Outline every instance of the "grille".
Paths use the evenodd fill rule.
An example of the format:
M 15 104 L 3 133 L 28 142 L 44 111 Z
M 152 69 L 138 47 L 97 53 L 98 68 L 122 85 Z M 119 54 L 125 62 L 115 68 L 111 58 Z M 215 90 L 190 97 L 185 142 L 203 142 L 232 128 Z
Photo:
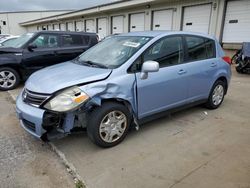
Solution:
M 24 89 L 22 96 L 23 97 L 23 101 L 26 103 L 37 107 L 41 105 L 44 101 L 50 97 L 50 95 L 46 94 L 41 94 L 29 91 L 30 90 Z
M 22 120 L 25 127 L 30 130 L 34 132 L 35 132 L 35 124 L 25 119 Z

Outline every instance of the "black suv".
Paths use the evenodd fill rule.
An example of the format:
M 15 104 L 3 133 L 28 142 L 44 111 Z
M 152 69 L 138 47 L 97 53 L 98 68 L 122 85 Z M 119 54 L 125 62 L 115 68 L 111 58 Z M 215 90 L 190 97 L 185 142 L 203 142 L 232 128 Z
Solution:
M 33 72 L 48 66 L 67 61 L 73 59 L 82 53 L 86 50 L 98 43 L 98 38 L 97 34 L 93 33 L 75 32 L 51 31 L 39 31 L 41 32 L 27 33 L 14 40 L 10 46 L 6 48 L 2 47 L 0 49 L 0 90 L 7 90 L 14 89 L 18 85 L 21 80 L 26 80 Z

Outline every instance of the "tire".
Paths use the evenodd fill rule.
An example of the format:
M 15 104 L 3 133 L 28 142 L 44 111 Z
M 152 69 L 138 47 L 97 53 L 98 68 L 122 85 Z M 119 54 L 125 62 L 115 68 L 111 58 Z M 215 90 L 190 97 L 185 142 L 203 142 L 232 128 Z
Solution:
M 238 73 L 242 74 L 243 72 L 242 68 L 238 67 L 235 68 Z
M 88 113 L 87 118 L 87 133 L 92 142 L 101 147 L 108 148 L 108 147 L 112 147 L 118 144 L 123 141 L 127 134 L 131 123 L 131 115 L 127 107 L 119 103 L 113 102 L 106 102 L 100 107 L 96 107 L 92 112 Z M 118 124 L 120 121 L 120 125 Z M 120 120 L 118 119 L 121 118 Z
M 208 109 L 217 109 L 222 103 L 223 102 L 226 91 L 226 83 L 220 80 L 217 80 L 214 84 L 210 92 L 209 98 L 208 99 L 206 103 L 207 104 L 205 104 Z M 217 98 L 215 97 L 216 93 L 217 90 Z M 222 90 L 221 91 L 221 92 L 218 91 Z
M 0 90 L 3 91 L 11 90 L 16 88 L 20 82 L 20 77 L 16 70 L 13 69 L 8 67 L 3 67 L 1 68 L 0 69 Z

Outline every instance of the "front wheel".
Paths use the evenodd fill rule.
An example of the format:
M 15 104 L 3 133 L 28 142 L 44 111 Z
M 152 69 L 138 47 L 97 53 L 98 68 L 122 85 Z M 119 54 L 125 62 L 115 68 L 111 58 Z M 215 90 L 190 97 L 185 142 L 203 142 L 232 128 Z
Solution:
M 4 68 L 0 68 L 0 90 L 4 91 L 9 90 L 16 88 L 20 81 L 20 77 L 18 73 L 14 69 L 7 67 L 2 67 Z
M 93 111 L 88 114 L 87 127 L 87 131 L 88 135 L 92 141 L 96 144 L 101 147 L 112 147 L 118 144 L 124 139 L 128 132 L 131 121 L 131 116 L 129 111 L 126 106 L 123 105 L 119 103 L 111 102 L 106 102 L 100 107 L 95 108 Z
M 208 100 L 206 104 L 206 107 L 210 109 L 215 109 L 219 107 L 222 103 L 224 99 L 226 88 L 226 86 L 224 82 L 220 80 L 217 80 L 214 84 L 210 93 Z

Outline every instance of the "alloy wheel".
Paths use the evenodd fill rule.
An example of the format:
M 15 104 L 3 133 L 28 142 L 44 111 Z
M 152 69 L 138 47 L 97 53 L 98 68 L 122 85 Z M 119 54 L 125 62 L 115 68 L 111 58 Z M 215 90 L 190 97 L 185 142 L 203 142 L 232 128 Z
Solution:
M 127 118 L 125 114 L 123 112 L 119 111 L 110 111 L 102 120 L 99 129 L 99 134 L 102 140 L 108 143 L 112 143 L 120 139 L 123 135 L 126 129 L 127 125 Z

